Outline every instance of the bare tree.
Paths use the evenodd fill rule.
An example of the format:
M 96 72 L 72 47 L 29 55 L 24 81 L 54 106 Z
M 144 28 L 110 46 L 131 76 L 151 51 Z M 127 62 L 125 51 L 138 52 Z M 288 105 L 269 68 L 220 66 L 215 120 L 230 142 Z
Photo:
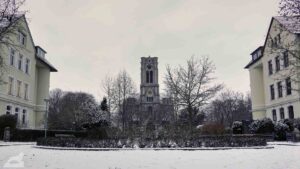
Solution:
M 61 109 L 61 104 L 64 93 L 61 89 L 54 89 L 50 91 L 49 104 L 49 114 L 48 121 L 50 130 L 51 129 L 58 129 L 61 124 L 62 117 L 60 113 Z
M 212 62 L 206 57 L 200 57 L 198 60 L 193 57 L 187 60 L 187 68 L 180 65 L 178 66 L 180 67 L 172 69 L 169 65 L 166 69 L 167 72 L 165 76 L 164 82 L 168 91 L 178 100 L 178 104 L 183 108 L 187 110 L 189 117 L 189 122 L 190 130 L 192 130 L 193 114 L 193 108 L 199 108 L 207 104 L 210 99 L 214 97 L 217 92 L 222 89 L 223 85 L 219 84 L 212 84 L 214 79 L 212 76 L 214 72 L 215 68 Z
M 279 14 L 282 16 L 291 16 L 300 15 L 300 0 L 281 0 L 279 4 Z
M 219 97 L 212 101 L 208 108 L 209 110 L 209 121 L 211 121 L 216 122 L 225 126 L 231 127 L 234 121 L 252 120 L 251 119 L 251 111 L 250 113 L 251 105 L 250 95 L 245 96 L 241 93 L 232 91 L 230 90 L 226 90 L 228 91 L 222 92 L 219 96 Z
M 136 89 L 134 83 L 132 79 L 129 75 L 124 69 L 123 71 L 119 72 L 119 73 L 114 81 L 113 85 L 112 94 L 112 105 L 118 112 L 118 117 L 122 118 L 121 119 L 123 131 L 125 129 L 126 119 L 126 112 L 124 106 L 126 106 L 122 103 L 125 103 L 126 99 L 130 97 L 134 97 L 136 92 Z
M 18 29 L 22 29 L 21 28 L 18 21 L 20 20 L 21 16 L 25 14 L 26 13 L 25 11 L 21 12 L 20 13 L 20 8 L 22 7 L 25 2 L 25 0 L 0 0 L 0 50 L 4 52 L 3 48 L 8 46 L 21 47 L 21 46 L 15 44 L 12 38 L 16 34 Z M 6 83 L 4 79 L 3 78 L 5 71 L 5 64 L 3 56 L 2 57 L 3 53 L 1 53 L 0 56 L 0 85 L 2 85 Z
M 300 82 L 299 76 L 300 64 L 300 36 L 296 35 L 297 30 L 299 31 L 300 16 L 299 18 L 300 11 L 300 0 L 281 0 L 279 7 L 279 13 L 282 17 L 278 17 L 279 24 L 274 26 L 274 31 L 278 35 L 274 36 L 268 35 L 267 40 L 271 43 L 267 43 L 270 50 L 269 53 L 275 55 L 279 58 L 276 64 L 280 65 L 279 70 L 282 66 L 285 70 L 283 71 L 278 71 L 274 77 L 275 80 L 286 80 L 288 77 L 295 85 L 291 85 L 291 90 L 295 90 L 300 92 L 298 85 Z
M 96 123 L 101 120 L 105 119 L 105 115 L 100 109 L 100 107 L 93 96 L 87 93 L 79 92 L 64 92 L 59 89 L 54 90 L 50 92 L 49 116 L 49 126 L 53 129 L 68 129 L 66 130 L 75 129 L 79 129 L 85 124 L 92 123 Z
M 105 94 L 107 102 L 107 110 L 110 116 L 112 109 L 112 105 L 111 105 L 113 94 L 113 89 L 114 81 L 112 77 L 108 75 L 107 75 L 104 80 L 103 80 L 101 85 L 102 87 L 102 89 Z

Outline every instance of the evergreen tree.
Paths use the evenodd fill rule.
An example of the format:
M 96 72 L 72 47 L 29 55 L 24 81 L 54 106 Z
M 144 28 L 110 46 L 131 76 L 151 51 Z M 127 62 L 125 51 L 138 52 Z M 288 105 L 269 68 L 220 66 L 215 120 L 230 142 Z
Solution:
M 108 111 L 108 109 L 107 100 L 105 96 L 101 102 L 100 107 L 100 109 L 103 111 Z

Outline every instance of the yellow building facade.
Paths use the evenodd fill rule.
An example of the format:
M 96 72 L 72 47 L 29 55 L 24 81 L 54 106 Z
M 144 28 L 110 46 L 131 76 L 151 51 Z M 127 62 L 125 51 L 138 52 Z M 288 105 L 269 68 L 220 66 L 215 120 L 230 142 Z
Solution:
M 300 117 L 300 107 L 299 82 L 296 81 L 300 72 L 297 65 L 299 60 L 294 58 L 291 52 L 300 49 L 299 42 L 299 35 L 300 31 L 299 22 L 299 16 L 293 17 L 273 17 L 271 21 L 265 42 L 263 46 L 258 47 L 255 51 L 251 53 L 251 60 L 245 68 L 249 69 L 250 79 L 250 83 L 252 103 L 252 114 L 254 120 L 265 118 L 269 118 L 274 121 L 278 121 L 282 119 L 291 119 Z
M 7 114 L 12 114 L 17 116 L 18 122 L 18 128 L 35 129 L 39 129 L 44 128 L 44 120 L 46 107 L 45 100 L 49 98 L 50 73 L 58 71 L 45 59 L 46 51 L 39 46 L 35 46 L 25 17 L 23 14 L 18 21 L 18 25 L 13 34 L 8 34 L 12 42 L 12 45 L 2 44 L 0 47 L 0 54 L 4 59 L 4 65 L 2 68 L 4 73 L 3 79 L 7 83 L 0 85 L 0 115 Z

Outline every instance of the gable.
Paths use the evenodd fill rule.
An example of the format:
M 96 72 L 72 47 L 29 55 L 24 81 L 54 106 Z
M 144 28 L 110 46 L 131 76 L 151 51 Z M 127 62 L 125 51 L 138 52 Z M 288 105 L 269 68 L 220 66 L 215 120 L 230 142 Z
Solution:
M 31 32 L 28 25 L 27 21 L 24 14 L 20 19 L 19 21 L 20 23 L 19 22 L 20 26 L 17 28 L 23 33 L 25 33 L 26 37 L 26 48 L 35 53 L 35 47 Z

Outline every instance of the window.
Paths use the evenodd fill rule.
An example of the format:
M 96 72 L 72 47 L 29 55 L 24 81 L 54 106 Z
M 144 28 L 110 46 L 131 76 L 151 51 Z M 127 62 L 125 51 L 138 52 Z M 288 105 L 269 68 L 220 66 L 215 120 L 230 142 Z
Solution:
M 11 105 L 7 105 L 6 108 L 6 113 L 7 115 L 11 114 L 12 108 L 12 106 Z
M 17 97 L 21 97 L 21 88 L 22 82 L 18 80 L 17 81 Z
M 146 83 L 149 83 L 150 81 L 150 75 L 149 71 L 146 71 Z
M 282 83 L 281 82 L 277 82 L 278 93 L 278 97 L 281 98 L 282 96 Z
M 19 54 L 18 67 L 19 70 L 22 70 L 23 60 L 23 55 Z
M 25 73 L 28 74 L 29 74 L 30 62 L 31 61 L 27 58 L 26 57 L 25 66 Z
M 294 111 L 293 106 L 288 106 L 288 110 L 289 116 L 290 119 L 294 119 Z
M 289 61 L 288 52 L 284 52 L 283 54 L 283 58 L 284 66 L 285 68 L 289 66 Z
M 42 49 L 38 47 L 37 50 L 37 56 L 44 58 L 45 57 L 45 53 Z
M 19 112 L 19 108 L 17 106 L 15 109 L 15 116 L 18 117 Z M 17 119 L 18 119 L 18 118 L 17 117 Z
M 153 83 L 153 71 L 150 71 L 150 83 Z
M 286 93 L 287 95 L 291 95 L 292 91 L 291 84 L 291 80 L 290 77 L 286 78 L 285 82 L 286 80 Z
M 275 96 L 274 85 L 270 85 L 270 90 L 271 100 L 274 100 L 275 98 Z
M 13 77 L 9 77 L 8 88 L 8 93 L 9 95 L 13 95 L 14 82 L 14 78 Z
M 277 37 L 275 37 L 274 36 L 273 47 L 277 47 Z
M 278 46 L 281 42 L 281 37 L 279 33 L 278 35 L 274 37 L 274 41 L 273 39 L 271 39 L 272 47 L 278 47 Z
M 153 102 L 153 97 L 147 97 L 146 100 L 147 98 L 147 102 Z
M 27 100 L 28 100 L 28 91 L 29 85 L 25 83 L 24 84 L 24 99 Z
M 285 118 L 284 112 L 284 108 L 281 108 L 279 109 L 280 113 L 280 118 L 283 119 Z
M 18 36 L 20 44 L 22 45 L 26 45 L 26 35 L 23 33 L 19 31 L 19 38 Z
M 10 49 L 10 65 L 12 66 L 16 65 L 14 64 L 15 60 L 15 50 L 11 48 Z
M 273 74 L 273 70 L 272 61 L 271 59 L 269 62 L 268 60 L 268 65 L 269 75 Z
M 26 109 L 23 109 L 22 118 L 22 124 L 24 125 L 26 123 L 26 119 L 27 113 Z
M 280 69 L 280 59 L 278 55 L 276 58 L 275 56 L 275 61 L 276 71 L 279 71 Z
M 274 108 L 272 111 L 273 121 L 277 121 L 277 117 L 276 110 Z

